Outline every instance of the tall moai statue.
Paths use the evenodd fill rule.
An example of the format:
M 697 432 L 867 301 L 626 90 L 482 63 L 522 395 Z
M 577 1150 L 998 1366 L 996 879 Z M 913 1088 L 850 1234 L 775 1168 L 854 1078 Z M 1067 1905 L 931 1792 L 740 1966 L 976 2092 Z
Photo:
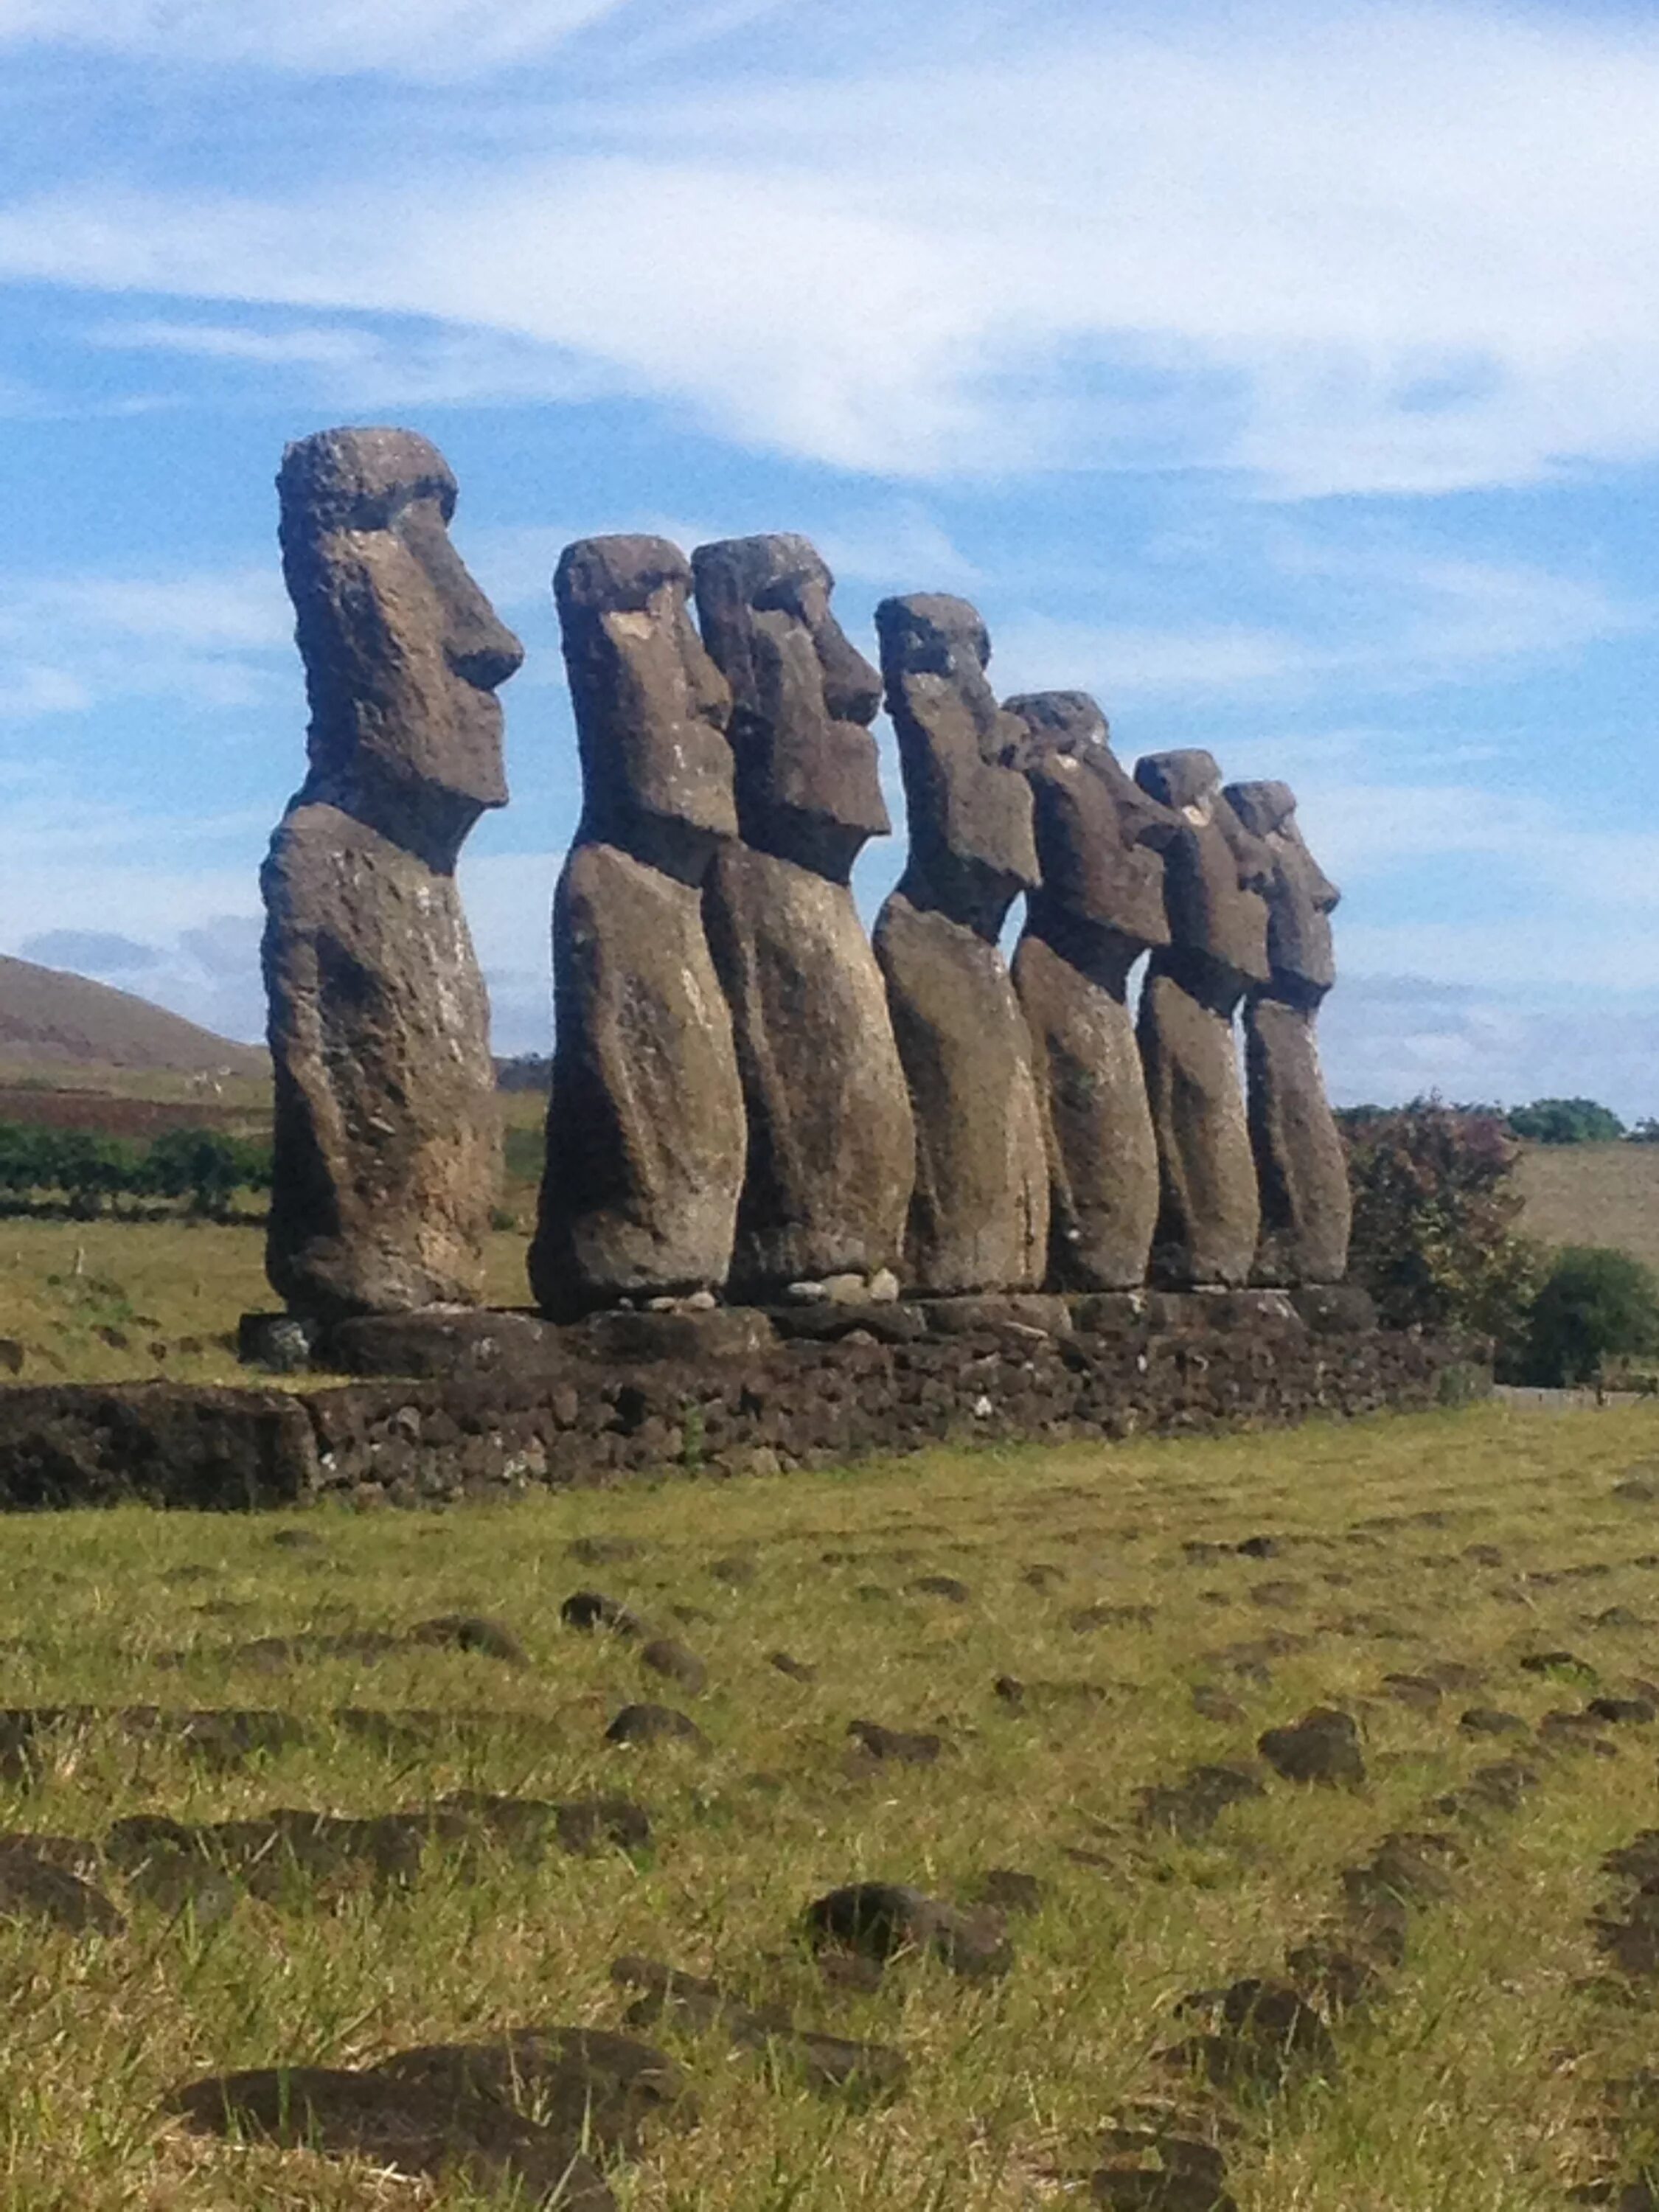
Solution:
M 831 574 L 808 540 L 795 535 L 768 535 L 705 544 L 691 556 L 704 643 L 730 686 L 738 839 L 720 843 L 707 882 L 704 911 L 714 960 L 732 1012 L 746 1112 L 747 1153 L 731 1277 L 734 1294 L 761 1298 L 797 1282 L 898 1268 L 915 1172 L 914 1122 L 881 978 L 848 884 L 863 843 L 890 831 L 871 724 L 880 703 L 881 679 L 846 637 L 830 609 Z
M 729 1271 L 744 1158 L 744 1115 L 731 1019 L 705 937 L 702 890 L 719 844 L 736 834 L 727 685 L 701 643 L 689 610 L 691 570 L 679 550 L 655 537 L 616 536 L 580 541 L 565 549 L 554 580 L 584 778 L 584 809 L 555 895 L 552 927 L 556 1029 L 544 1176 L 529 1275 L 539 1307 L 562 1320 L 627 1297 L 684 1294 L 723 1285 Z
M 1346 1275 L 1352 1202 L 1343 1146 L 1326 1093 L 1315 1038 L 1318 1011 L 1335 977 L 1330 915 L 1340 897 L 1307 848 L 1297 823 L 1295 794 L 1282 782 L 1261 781 L 1229 785 L 1224 794 L 1247 831 L 1260 840 L 1269 855 L 1267 952 L 1270 980 L 1249 992 L 1244 1012 L 1248 1115 L 1258 1174 L 1262 1217 L 1255 1279 L 1267 1285 L 1333 1285 Z
M 1139 1036 L 1159 1158 L 1160 1208 L 1152 1254 L 1152 1279 L 1167 1287 L 1241 1286 L 1249 1281 L 1255 1257 L 1261 1216 L 1255 1163 L 1247 1123 L 1233 1018 L 1247 988 L 1268 981 L 1265 889 L 1271 872 L 1265 848 L 1245 829 L 1221 793 L 1219 769 L 1209 753 L 1194 749 L 1148 757 L 1136 763 L 1135 782 L 1178 817 L 1178 827 L 1165 854 L 1165 902 L 1170 942 L 1152 955 L 1139 1007 Z
M 1032 789 L 1041 885 L 1030 894 L 1012 974 L 1030 1030 L 1038 1097 L 1044 1121 L 1050 1185 L 1049 1280 L 1054 1288 L 1093 1291 L 1135 1288 L 1145 1281 L 1159 1205 L 1158 1153 L 1127 994 L 1128 973 L 1143 951 L 1168 945 L 1162 853 L 1177 834 L 1177 817 L 1136 784 L 1111 753 L 1107 719 L 1087 693 L 1048 692 L 1008 698 L 1004 708 L 1024 724 L 1026 773 Z
M 288 447 L 279 476 L 282 555 L 311 707 L 308 775 L 277 829 L 260 879 L 267 913 L 263 951 L 276 1109 L 266 1269 L 290 1310 L 326 1319 L 478 1300 L 483 1290 L 483 1239 L 499 1188 L 500 1140 L 486 997 L 453 876 L 460 846 L 483 810 L 505 804 L 501 710 L 495 691 L 521 663 L 522 647 L 495 617 L 447 536 L 458 489 L 447 463 L 424 438 L 396 428 L 326 431 Z
M 1028 1028 L 997 939 L 1012 899 L 1038 881 L 1030 789 L 1018 765 L 1024 726 L 999 708 L 986 677 L 990 641 L 976 611 L 956 597 L 921 595 L 884 601 L 876 612 L 887 706 L 898 738 L 908 816 L 909 852 L 904 876 L 883 908 L 873 935 L 916 1121 L 916 1176 L 907 1239 L 907 1277 L 915 1289 L 935 1296 L 1041 1285 L 1047 1263 L 1049 1183 Z

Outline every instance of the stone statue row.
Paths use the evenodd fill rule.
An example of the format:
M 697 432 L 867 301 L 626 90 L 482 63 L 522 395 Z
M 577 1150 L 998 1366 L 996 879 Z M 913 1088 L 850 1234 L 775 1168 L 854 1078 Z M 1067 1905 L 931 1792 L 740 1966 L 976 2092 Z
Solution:
M 584 810 L 553 900 L 556 1048 L 532 1289 L 543 1312 L 566 1320 L 605 1304 L 720 1290 L 732 1300 L 1016 1290 L 1334 1283 L 1344 1274 L 1350 1212 L 1343 1157 L 1318 1068 L 1314 1023 L 1334 976 L 1329 915 L 1338 896 L 1306 849 L 1285 785 L 1222 783 L 1207 752 L 1176 750 L 1121 769 L 1096 702 L 1075 691 L 994 699 L 985 626 L 963 600 L 924 594 L 878 607 L 879 675 L 837 625 L 830 573 L 806 539 L 777 534 L 679 550 L 647 536 L 590 538 L 567 549 L 554 582 L 581 758 Z M 477 1301 L 499 1146 L 486 999 L 453 880 L 460 844 L 483 810 L 505 803 L 499 687 L 523 659 L 448 542 L 455 479 L 426 441 L 400 430 L 321 433 L 288 449 L 280 477 L 283 555 L 310 696 L 309 774 L 278 828 L 263 876 L 276 1121 L 268 1271 L 290 1310 L 324 1318 Z M 884 698 L 898 738 L 910 838 L 907 868 L 866 939 L 849 885 L 862 845 L 890 830 L 871 725 Z M 1011 968 L 998 941 L 1019 894 L 1025 922 Z M 1129 1010 L 1130 970 L 1150 951 L 1137 1021 Z M 1249 1091 L 1241 1084 L 1234 1019 L 1242 1004 Z

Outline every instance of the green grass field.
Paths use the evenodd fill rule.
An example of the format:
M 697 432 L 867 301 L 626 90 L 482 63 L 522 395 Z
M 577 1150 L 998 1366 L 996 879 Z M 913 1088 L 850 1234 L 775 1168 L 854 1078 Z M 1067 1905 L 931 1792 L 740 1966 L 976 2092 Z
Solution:
M 6 1705 L 270 1708 L 307 1723 L 306 1741 L 223 1765 L 106 1721 L 46 1737 L 50 1755 L 4 1781 L 6 1830 L 88 1842 L 83 1871 L 126 1916 L 121 1931 L 75 1934 L 9 1915 L 0 1850 L 0 2199 L 9 2207 L 240 2212 L 506 2203 L 460 2184 L 399 2179 L 394 2166 L 195 2136 L 162 2110 L 178 2084 L 227 2068 L 369 2065 L 399 2048 L 537 2025 L 619 2027 L 627 2000 L 607 1971 L 619 1953 L 648 1953 L 821 2028 L 897 2047 L 911 2069 L 902 2093 L 872 2103 L 807 2087 L 786 2055 L 734 2052 L 721 2033 L 651 2027 L 696 2088 L 696 2125 L 656 2124 L 611 2179 L 627 2212 L 993 2212 L 1088 2202 L 1091 2171 L 1142 2155 L 1108 2134 L 1158 2108 L 1222 2154 L 1239 2212 L 1558 2212 L 1569 2190 L 1637 2154 L 1609 2130 L 1606 2084 L 1651 2059 L 1651 2005 L 1609 1979 L 1587 1918 L 1609 1892 L 1600 1856 L 1659 1819 L 1651 1725 L 1538 1736 L 1541 1718 L 1659 1669 L 1659 1504 L 1614 1496 L 1614 1482 L 1659 1450 L 1659 1419 L 1638 1411 L 1551 1417 L 1483 1410 L 1200 1442 L 930 1456 L 847 1474 L 590 1492 L 447 1516 L 191 1516 L 132 1510 L 7 1520 Z M 406 1881 L 289 1870 L 210 1926 L 160 1901 L 97 1844 L 117 1817 L 157 1812 L 196 1823 L 295 1808 L 359 1816 L 421 1806 L 461 1788 L 552 1801 L 622 1790 L 649 1809 L 649 1848 L 522 1856 L 435 1844 Z M 871 1992 L 824 1981 L 797 1931 L 809 1899 L 855 1877 L 902 1881 L 964 1905 L 994 1867 L 1036 1875 L 1041 1905 L 1008 1923 L 1014 1963 L 1000 1980 L 961 1980 L 937 1960 L 901 1955 Z M 1362 2008 L 1323 2010 L 1329 2040 L 1291 2075 L 1206 2087 L 1158 2055 L 1202 2026 L 1181 1999 L 1253 1975 L 1284 1981 L 1286 1956 L 1328 1924 L 1382 1970 Z M 1444 1835 L 1446 1875 L 1403 1911 L 1403 1948 L 1358 1931 L 1343 1878 L 1396 1831 Z M 495 1615 L 523 1641 L 528 1664 L 436 1649 L 238 1656 L 256 1638 L 350 1636 L 468 1611 Z M 1358 1718 L 1366 1778 L 1339 1788 L 1283 1781 L 1256 1761 L 1257 1734 L 1324 1704 Z M 692 1698 L 645 1669 L 637 1641 L 563 1626 L 560 1601 L 596 1585 L 696 1650 L 710 1686 Z M 1184 1840 L 1143 1814 L 1143 1794 L 1202 1762 L 1257 1769 L 1261 1791 Z M 611 1747 L 607 1720 L 642 1697 L 688 1709 L 708 1747 Z M 848 1723 L 861 1717 L 945 1740 L 935 1765 L 897 1765 L 852 1753 Z M 1493 1761 L 1522 1759 L 1537 1783 L 1510 1810 L 1442 1803 Z M 393 1749 L 331 1717 L 359 1707 L 417 1717 Z M 1198 2209 L 1217 2200 L 1144 2181 L 1092 2201 Z M 1471 1736 L 1458 1716 L 1476 1705 L 1511 1712 L 1518 1735 Z M 1401 1702 L 1385 1678 L 1439 1673 L 1449 1687 Z M 595 1535 L 639 1547 L 598 1565 L 569 1552 Z M 1274 1556 L 1188 1553 L 1267 1534 Z M 1523 1658 L 1572 1652 L 1583 1671 L 1528 1672 Z M 966 1585 L 959 1601 L 915 1587 L 939 1574 Z M 769 1662 L 781 1649 L 817 1671 L 794 1680 Z M 1003 1674 L 1028 1685 L 1019 1709 L 993 1688 Z

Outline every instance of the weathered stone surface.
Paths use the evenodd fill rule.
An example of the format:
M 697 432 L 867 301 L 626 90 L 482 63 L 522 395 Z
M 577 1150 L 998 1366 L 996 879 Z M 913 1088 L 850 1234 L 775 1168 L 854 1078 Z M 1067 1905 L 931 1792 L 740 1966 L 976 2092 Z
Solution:
M 990 643 L 975 611 L 959 599 L 927 595 L 884 601 L 876 613 L 887 703 L 898 739 L 908 804 L 910 848 L 906 872 L 878 918 L 874 939 L 916 1121 L 916 1175 L 907 1238 L 907 1279 L 932 1294 L 1039 1286 L 1048 1263 L 1048 1171 L 1028 1030 L 996 939 L 1013 897 L 1038 881 L 1030 789 L 1018 769 L 1024 726 L 999 708 L 985 674 Z
M 880 975 L 848 884 L 852 865 L 866 839 L 890 830 L 870 725 L 880 702 L 881 679 L 845 636 L 830 610 L 831 574 L 806 539 L 779 534 L 705 544 L 693 554 L 698 609 L 708 651 L 730 685 L 739 842 L 721 848 L 708 878 L 704 911 L 717 969 L 731 1006 L 747 1119 L 747 1158 L 731 1278 L 744 1296 L 773 1295 L 793 1281 L 850 1273 L 866 1277 L 898 1262 L 914 1174 L 914 1125 Z
M 538 1227 L 529 1264 L 537 1304 L 553 1318 L 566 1319 L 620 1297 L 683 1293 L 723 1284 L 729 1269 L 744 1159 L 744 1118 L 730 1016 L 709 953 L 698 888 L 610 844 L 579 844 L 570 851 L 555 898 L 554 952 L 557 1036 Z
M 1158 1206 L 1158 1152 L 1126 988 L 1130 967 L 1147 947 L 1167 944 L 1161 853 L 1176 835 L 1176 817 L 1136 785 L 1112 756 L 1106 719 L 1086 693 L 1025 694 L 1004 703 L 1024 726 L 1026 774 L 1032 787 L 1042 883 L 1028 900 L 1025 927 L 1013 963 L 1013 976 L 1031 1033 L 1035 1078 L 1043 1120 L 1050 1180 L 1049 1278 L 1057 1286 L 1084 1291 L 1132 1288 L 1144 1281 Z
M 1247 831 L 1261 841 L 1272 864 L 1267 886 L 1269 982 L 1249 992 L 1244 1013 L 1249 1132 L 1257 1166 L 1262 1217 L 1255 1279 L 1266 1282 L 1334 1284 L 1345 1274 L 1352 1207 L 1345 1155 L 1322 1077 L 1315 1033 L 1318 1008 L 1335 978 L 1329 915 L 1340 895 L 1319 868 L 1298 831 L 1294 794 L 1281 782 L 1255 782 L 1228 786 L 1225 795 Z
M 9 1507 L 57 1508 L 137 1499 L 171 1507 L 275 1506 L 300 1500 L 313 1489 L 318 1476 L 318 1449 L 302 1399 L 277 1390 L 225 1390 L 158 1382 L 106 1386 L 19 1385 L 0 1391 L 0 1501 Z
M 546 1167 L 529 1273 L 537 1303 L 554 1318 L 567 1318 L 625 1296 L 684 1293 L 724 1283 L 729 1268 L 744 1156 L 744 1115 L 730 1020 L 704 933 L 701 890 L 719 841 L 736 832 L 732 756 L 723 732 L 731 695 L 699 641 L 687 606 L 691 573 L 682 555 L 662 539 L 617 538 L 580 541 L 565 550 L 555 581 L 584 776 L 584 814 L 556 896 L 553 921 L 556 1024 Z
M 1265 848 L 1243 827 L 1220 792 L 1219 771 L 1210 754 L 1190 750 L 1150 757 L 1136 764 L 1136 783 L 1179 817 L 1180 827 L 1165 853 L 1165 899 L 1171 942 L 1153 954 L 1140 1003 L 1138 1030 L 1160 1163 L 1160 1208 L 1152 1254 L 1152 1279 L 1170 1287 L 1244 1284 L 1254 1266 L 1261 1216 L 1238 1066 L 1232 1018 L 1246 988 L 1268 981 L 1266 904 L 1261 895 L 1271 871 Z
M 266 1263 L 272 1285 L 294 1310 L 331 1316 L 476 1301 L 482 1290 L 482 1240 L 499 1176 L 499 1141 L 485 994 L 453 878 L 461 843 L 482 810 L 505 803 L 497 688 L 520 665 L 523 648 L 496 619 L 447 540 L 455 481 L 436 450 L 413 433 L 374 429 L 325 432 L 288 448 L 278 480 L 284 575 L 294 603 L 311 711 L 308 775 L 279 827 L 261 879 L 268 915 L 263 951 L 275 1077 L 274 1175 Z

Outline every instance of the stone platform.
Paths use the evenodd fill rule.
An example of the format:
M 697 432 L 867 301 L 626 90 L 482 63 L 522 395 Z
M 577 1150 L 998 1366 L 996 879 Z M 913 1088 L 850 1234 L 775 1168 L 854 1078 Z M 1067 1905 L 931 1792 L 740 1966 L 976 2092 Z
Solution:
M 1285 1424 L 1313 1415 L 1431 1407 L 1468 1352 L 1450 1341 L 1376 1328 L 1364 1294 L 1340 1291 L 954 1299 L 862 1307 L 607 1313 L 566 1328 L 510 1311 L 437 1313 L 346 1323 L 313 1357 L 353 1377 L 295 1390 L 167 1384 L 0 1386 L 0 1509 L 61 1507 L 137 1498 L 169 1505 L 241 1509 L 332 1498 L 415 1505 L 613 1480 L 636 1473 L 770 1474 L 951 1442 L 1064 1441 Z

